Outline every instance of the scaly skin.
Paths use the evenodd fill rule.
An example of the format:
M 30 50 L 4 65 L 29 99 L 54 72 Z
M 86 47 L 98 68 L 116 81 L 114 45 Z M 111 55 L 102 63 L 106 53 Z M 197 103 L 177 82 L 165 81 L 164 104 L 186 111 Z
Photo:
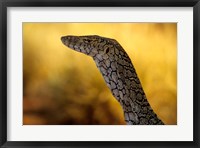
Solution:
M 89 36 L 67 36 L 61 37 L 63 44 L 70 48 L 74 50 L 85 54 L 93 58 L 98 68 L 103 76 L 106 83 L 115 98 L 116 98 L 123 108 L 125 120 L 127 124 L 134 125 L 138 124 L 145 125 L 162 125 L 164 124 L 157 116 L 152 109 L 146 97 L 139 79 L 129 57 L 125 51 L 117 41 L 113 39 L 102 37 L 95 35 L 91 35 Z

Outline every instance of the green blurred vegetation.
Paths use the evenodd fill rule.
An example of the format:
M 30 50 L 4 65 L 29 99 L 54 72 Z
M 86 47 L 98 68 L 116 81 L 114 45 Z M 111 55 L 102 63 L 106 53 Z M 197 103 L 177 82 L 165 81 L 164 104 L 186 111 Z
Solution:
M 121 107 L 109 90 L 106 85 L 92 58 L 80 53 L 73 51 L 62 44 L 60 37 L 66 35 L 98 35 L 116 39 L 126 51 L 130 57 L 136 69 L 148 99 L 153 109 L 166 124 L 177 124 L 177 27 L 176 23 L 23 23 L 23 125 L 48 124 L 77 124 L 81 125 L 90 124 L 125 124 Z

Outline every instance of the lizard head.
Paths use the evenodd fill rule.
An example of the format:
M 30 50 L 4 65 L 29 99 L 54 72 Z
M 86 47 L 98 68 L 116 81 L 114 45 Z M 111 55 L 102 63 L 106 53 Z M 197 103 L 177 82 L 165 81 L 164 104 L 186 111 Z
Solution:
M 102 37 L 96 35 L 82 36 L 74 36 L 68 35 L 70 36 L 65 36 L 61 37 L 61 40 L 63 44 L 70 48 L 74 50 L 85 54 L 90 56 L 94 58 L 94 57 L 99 56 L 103 56 L 105 54 L 109 54 L 110 51 L 115 49 L 113 47 L 119 43 L 116 40 L 108 38 Z M 113 50 L 112 52 L 114 52 Z

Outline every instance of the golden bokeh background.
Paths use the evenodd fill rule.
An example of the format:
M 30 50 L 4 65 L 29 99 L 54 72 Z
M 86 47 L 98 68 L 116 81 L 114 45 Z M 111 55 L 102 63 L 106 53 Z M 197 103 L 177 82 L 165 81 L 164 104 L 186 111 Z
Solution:
M 112 95 L 91 57 L 85 55 L 72 50 L 63 45 L 60 38 L 66 35 L 98 35 L 116 39 L 126 51 L 130 57 L 140 79 L 147 97 L 153 109 L 165 124 L 177 124 L 177 23 L 23 23 L 23 125 L 69 125 L 73 124 L 78 125 L 90 125 L 125 124 L 122 110 L 120 105 Z

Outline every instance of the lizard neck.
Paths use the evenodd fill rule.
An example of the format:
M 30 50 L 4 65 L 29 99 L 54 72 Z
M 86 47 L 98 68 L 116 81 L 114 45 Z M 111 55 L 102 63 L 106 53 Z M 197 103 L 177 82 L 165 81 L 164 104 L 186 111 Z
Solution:
M 95 57 L 93 58 L 98 68 L 102 74 L 107 85 L 111 91 L 113 95 L 118 101 L 122 107 L 122 108 L 124 112 L 124 117 L 127 124 L 143 124 L 141 125 L 150 124 L 163 124 L 163 123 L 157 116 L 152 109 L 146 97 L 134 67 L 132 64 L 130 59 L 126 53 L 125 52 L 123 57 L 115 59 L 116 58 L 106 58 L 104 59 L 100 57 Z

